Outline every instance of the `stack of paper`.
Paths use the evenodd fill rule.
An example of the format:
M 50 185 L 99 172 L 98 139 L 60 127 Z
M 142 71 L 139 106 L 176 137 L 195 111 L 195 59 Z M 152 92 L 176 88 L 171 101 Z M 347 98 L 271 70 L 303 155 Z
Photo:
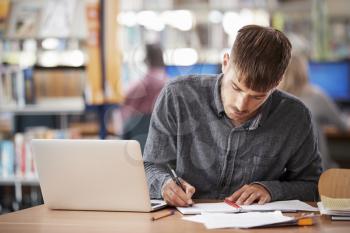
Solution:
M 189 216 L 183 217 L 184 220 L 193 221 L 199 223 L 203 223 L 208 229 L 229 228 L 249 228 L 267 226 L 274 226 L 277 224 L 281 224 L 292 223 L 296 220 L 292 217 L 284 216 L 281 211 L 276 211 L 274 212 L 254 212 L 234 214 L 214 213 L 207 213 L 199 215 Z
M 333 221 L 334 220 L 350 220 L 350 199 L 340 198 L 332 198 L 324 196 L 321 196 L 321 198 L 322 202 L 317 203 L 320 210 L 321 214 L 326 215 L 330 215 Z
M 280 201 L 268 203 L 261 205 L 256 204 L 250 205 L 241 205 L 240 208 L 236 208 L 223 202 L 219 203 L 203 203 L 195 204 L 191 207 L 176 207 L 180 212 L 185 215 L 190 214 L 213 213 L 229 213 L 248 212 L 257 211 L 261 212 L 272 211 L 292 212 L 301 211 L 318 211 L 318 209 L 298 200 L 291 200 L 289 201 Z

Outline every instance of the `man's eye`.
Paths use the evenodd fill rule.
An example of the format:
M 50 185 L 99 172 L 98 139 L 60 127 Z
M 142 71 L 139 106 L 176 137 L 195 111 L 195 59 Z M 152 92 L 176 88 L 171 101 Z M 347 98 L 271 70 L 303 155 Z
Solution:
M 262 97 L 252 97 L 257 100 L 262 100 L 264 98 Z

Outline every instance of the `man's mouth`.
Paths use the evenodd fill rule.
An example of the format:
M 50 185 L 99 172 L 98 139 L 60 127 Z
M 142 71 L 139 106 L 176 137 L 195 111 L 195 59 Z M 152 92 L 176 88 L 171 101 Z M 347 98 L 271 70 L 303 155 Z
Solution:
M 247 111 L 238 111 L 234 108 L 231 108 L 233 114 L 237 116 L 241 116 L 239 117 L 246 115 L 247 113 Z

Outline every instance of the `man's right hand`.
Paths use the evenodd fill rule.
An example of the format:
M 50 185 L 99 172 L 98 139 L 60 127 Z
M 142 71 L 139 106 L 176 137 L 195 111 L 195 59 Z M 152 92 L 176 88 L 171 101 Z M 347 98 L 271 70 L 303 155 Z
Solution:
M 182 188 L 177 185 L 172 179 L 168 179 L 164 184 L 162 188 L 162 196 L 168 205 L 174 206 L 183 207 L 189 206 L 193 204 L 192 197 L 192 196 L 195 192 L 195 188 L 185 181 L 181 179 L 180 180 L 181 184 L 185 191 L 185 193 L 182 189 Z

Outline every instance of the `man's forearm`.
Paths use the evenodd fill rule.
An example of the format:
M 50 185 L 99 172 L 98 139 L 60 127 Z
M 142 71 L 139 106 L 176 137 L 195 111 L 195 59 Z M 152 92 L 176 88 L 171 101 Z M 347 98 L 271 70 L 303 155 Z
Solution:
M 304 201 L 318 201 L 319 197 L 317 187 L 317 182 L 309 181 L 263 181 L 259 182 L 253 182 L 264 186 L 270 193 L 271 197 L 271 201 L 286 200 L 296 199 Z
M 163 167 L 150 162 L 144 162 L 145 169 L 148 182 L 149 189 L 151 198 L 158 199 L 162 198 L 161 194 L 161 190 L 164 183 L 167 180 L 171 177 L 168 172 L 165 171 Z

